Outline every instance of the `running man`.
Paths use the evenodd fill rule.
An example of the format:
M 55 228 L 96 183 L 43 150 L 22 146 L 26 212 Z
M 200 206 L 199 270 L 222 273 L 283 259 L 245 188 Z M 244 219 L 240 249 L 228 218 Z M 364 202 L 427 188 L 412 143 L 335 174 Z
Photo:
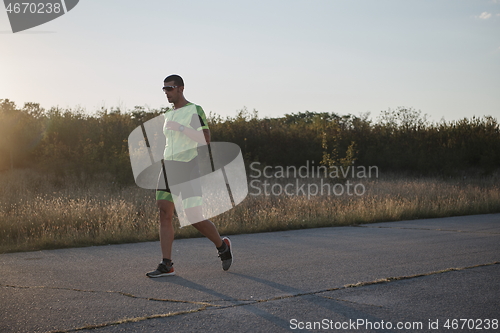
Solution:
M 187 101 L 183 94 L 184 88 L 183 79 L 177 75 L 171 75 L 164 79 L 163 90 L 169 102 L 173 104 L 173 110 L 169 110 L 164 114 L 165 120 L 163 130 L 166 137 L 166 144 L 164 154 L 164 159 L 158 181 L 156 193 L 156 200 L 160 213 L 160 222 L 159 231 L 161 251 L 163 259 L 155 271 L 145 273 L 148 277 L 152 278 L 175 275 L 172 259 L 172 246 L 174 238 L 173 216 L 175 207 L 174 202 L 177 196 L 182 196 L 182 205 L 188 221 L 205 236 L 214 243 L 218 251 L 218 255 L 222 261 L 222 267 L 224 271 L 228 270 L 232 263 L 232 252 L 230 240 L 226 237 L 222 238 L 214 224 L 202 216 L 202 199 L 201 186 L 197 180 L 199 173 L 197 146 L 210 144 L 210 133 L 203 108 Z

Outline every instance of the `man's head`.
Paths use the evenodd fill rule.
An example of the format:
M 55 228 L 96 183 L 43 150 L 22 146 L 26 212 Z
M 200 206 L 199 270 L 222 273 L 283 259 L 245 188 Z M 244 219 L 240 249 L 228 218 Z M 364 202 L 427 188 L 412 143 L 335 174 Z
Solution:
M 165 93 L 169 102 L 175 105 L 179 102 L 184 100 L 183 92 L 184 88 L 184 83 L 182 78 L 178 75 L 173 75 L 167 76 L 164 80 L 163 90 Z
M 173 84 L 180 87 L 181 85 L 182 87 L 184 86 L 184 82 L 183 79 L 179 75 L 173 74 L 168 76 L 164 79 L 164 83 L 172 81 L 175 83 Z

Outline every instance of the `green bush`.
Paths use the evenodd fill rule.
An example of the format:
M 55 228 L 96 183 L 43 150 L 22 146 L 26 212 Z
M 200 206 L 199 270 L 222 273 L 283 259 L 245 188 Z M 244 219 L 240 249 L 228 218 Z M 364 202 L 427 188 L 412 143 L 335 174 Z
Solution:
M 461 176 L 467 173 L 490 174 L 500 167 L 500 131 L 497 119 L 490 116 L 446 122 L 430 123 L 425 115 L 411 108 L 399 108 L 382 112 L 376 121 L 369 120 L 368 113 L 359 117 L 325 112 L 300 112 L 276 118 L 259 118 L 257 111 L 250 112 L 244 108 L 233 117 L 224 118 L 210 113 L 208 119 L 213 141 L 225 141 L 237 143 L 241 147 L 246 165 L 256 161 L 264 165 L 300 166 L 309 161 L 330 165 L 335 164 L 375 166 L 386 172 L 403 172 L 416 175 L 430 175 Z M 143 107 L 136 107 L 132 110 L 102 109 L 90 115 L 79 109 L 42 108 L 36 103 L 27 103 L 20 109 L 9 99 L 0 99 L 0 170 L 31 167 L 63 177 L 69 174 L 79 176 L 84 183 L 99 174 L 108 173 L 114 177 L 114 182 L 124 185 L 134 183 L 128 153 L 127 136 L 140 124 L 161 114 L 164 110 L 147 110 Z

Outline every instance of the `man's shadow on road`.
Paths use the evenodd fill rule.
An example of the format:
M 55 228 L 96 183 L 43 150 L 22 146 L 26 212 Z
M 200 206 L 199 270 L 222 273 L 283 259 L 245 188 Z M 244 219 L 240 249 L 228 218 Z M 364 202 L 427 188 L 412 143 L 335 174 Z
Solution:
M 336 321 L 345 321 L 363 319 L 373 322 L 381 322 L 382 319 L 346 305 L 345 302 L 321 296 L 272 281 L 244 274 L 232 272 L 225 273 L 230 274 L 240 278 L 249 280 L 266 285 L 270 287 L 284 292 L 290 294 L 290 297 L 285 296 L 282 298 L 299 298 L 300 300 L 309 302 L 317 306 L 327 309 L 332 314 L 327 316 L 323 315 L 322 317 Z M 214 309 L 228 308 L 238 306 L 282 328 L 293 331 L 290 326 L 290 318 L 286 320 L 272 314 L 256 306 L 257 305 L 269 301 L 280 301 L 280 297 L 271 297 L 267 300 L 241 300 L 214 290 L 195 282 L 186 279 L 180 276 L 173 276 L 154 280 L 161 282 L 166 282 L 201 292 L 215 297 L 226 302 L 232 303 L 232 305 L 218 307 L 214 307 Z M 375 330 L 378 332 L 396 332 L 392 330 L 384 329 L 386 330 Z M 304 321 L 316 321 L 314 320 L 305 318 Z M 313 315 L 313 313 L 302 313 L 305 315 Z

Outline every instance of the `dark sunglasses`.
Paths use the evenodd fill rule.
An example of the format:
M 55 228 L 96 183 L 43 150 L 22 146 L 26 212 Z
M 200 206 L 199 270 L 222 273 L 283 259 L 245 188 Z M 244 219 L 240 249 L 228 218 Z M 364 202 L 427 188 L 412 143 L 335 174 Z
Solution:
M 165 86 L 161 89 L 163 89 L 163 91 L 174 91 L 172 90 L 178 86 Z

